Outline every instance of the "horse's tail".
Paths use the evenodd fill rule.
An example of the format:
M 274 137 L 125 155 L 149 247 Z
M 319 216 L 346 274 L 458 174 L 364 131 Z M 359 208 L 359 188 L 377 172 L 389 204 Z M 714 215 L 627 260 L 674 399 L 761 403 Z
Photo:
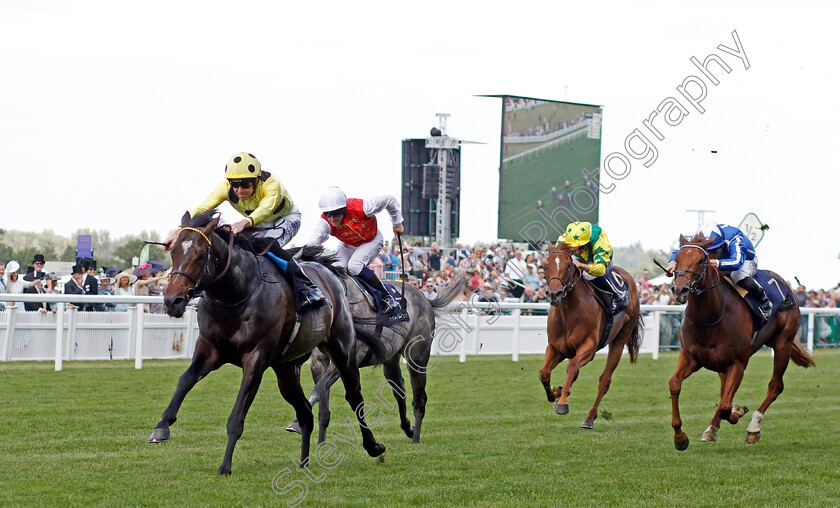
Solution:
M 381 341 L 379 334 L 369 328 L 371 325 L 376 326 L 376 319 L 359 318 L 353 317 L 356 339 L 368 346 L 373 356 L 375 366 L 384 363 L 386 356 L 386 351 L 384 346 Z
M 791 358 L 795 365 L 806 368 L 816 366 L 815 362 L 812 356 L 797 338 L 792 341 Z
M 644 336 L 644 316 L 640 311 L 638 320 L 632 332 L 629 340 L 627 344 L 627 348 L 630 356 L 631 363 L 636 363 L 643 340 Z
M 448 283 L 440 288 L 435 299 L 429 301 L 435 313 L 436 317 L 443 313 L 445 307 L 449 305 L 456 297 L 462 293 L 467 282 L 466 278 L 462 275 L 458 275 Z

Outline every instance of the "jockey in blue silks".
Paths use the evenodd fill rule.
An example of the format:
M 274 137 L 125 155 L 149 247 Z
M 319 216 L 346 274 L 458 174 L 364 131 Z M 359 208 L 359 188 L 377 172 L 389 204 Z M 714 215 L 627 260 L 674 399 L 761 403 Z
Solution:
M 695 236 L 695 238 L 701 235 L 705 238 L 714 240 L 707 249 L 710 255 L 717 254 L 716 259 L 710 259 L 710 264 L 717 267 L 734 282 L 744 289 L 760 303 L 760 307 L 764 320 L 769 319 L 772 311 L 772 304 L 763 288 L 754 278 L 757 270 L 757 259 L 754 246 L 747 236 L 739 228 L 724 224 L 707 223 L 703 225 Z M 676 267 L 675 257 L 678 249 L 671 254 L 667 270 L 672 275 Z

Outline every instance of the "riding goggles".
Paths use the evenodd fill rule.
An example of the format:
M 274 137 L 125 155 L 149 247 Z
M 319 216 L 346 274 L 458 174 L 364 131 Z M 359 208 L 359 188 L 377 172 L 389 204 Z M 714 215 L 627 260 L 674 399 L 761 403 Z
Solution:
M 330 211 L 324 212 L 324 215 L 328 218 L 335 217 L 339 217 L 345 214 L 346 212 L 346 208 L 339 208 L 341 209 Z
M 255 179 L 228 179 L 229 183 L 232 188 L 242 188 L 247 189 L 252 187 L 255 183 Z

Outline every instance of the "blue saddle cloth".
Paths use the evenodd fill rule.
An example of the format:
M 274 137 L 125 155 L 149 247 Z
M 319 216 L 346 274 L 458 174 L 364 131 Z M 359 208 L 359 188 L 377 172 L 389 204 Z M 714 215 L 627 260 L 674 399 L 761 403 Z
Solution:
M 761 285 L 771 302 L 773 306 L 771 317 L 781 311 L 796 305 L 794 296 L 787 285 L 782 281 L 772 278 L 766 271 L 758 270 L 754 278 Z M 761 321 L 760 302 L 747 293 L 742 296 L 753 314 L 756 330 L 762 328 L 766 323 Z M 736 288 L 743 294 L 743 290 L 736 284 Z
M 382 311 L 381 292 L 371 286 L 363 280 L 354 276 L 353 279 L 366 294 L 370 297 L 369 302 L 370 305 L 380 316 Z M 410 320 L 409 316 L 406 310 L 399 306 L 387 316 L 383 316 L 385 325 L 393 323 L 401 322 Z M 400 303 L 403 295 L 391 284 L 383 283 L 384 287 L 388 290 L 392 297 Z

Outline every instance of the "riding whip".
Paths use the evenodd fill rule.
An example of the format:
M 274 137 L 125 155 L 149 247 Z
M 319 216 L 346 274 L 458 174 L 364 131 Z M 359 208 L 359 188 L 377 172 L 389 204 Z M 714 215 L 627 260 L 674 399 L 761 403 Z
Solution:
M 396 234 L 400 251 L 400 264 L 402 272 L 402 277 L 401 300 L 401 307 L 406 309 L 406 303 L 405 292 L 404 288 L 407 277 L 405 272 L 405 268 L 404 264 L 405 258 L 403 255 L 403 249 L 401 239 L 401 235 L 398 233 Z

